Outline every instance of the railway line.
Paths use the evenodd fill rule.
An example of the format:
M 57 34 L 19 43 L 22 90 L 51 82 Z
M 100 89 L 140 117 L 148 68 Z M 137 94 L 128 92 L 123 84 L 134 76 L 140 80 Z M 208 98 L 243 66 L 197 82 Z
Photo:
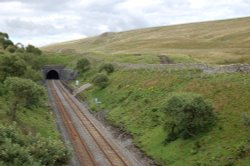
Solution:
M 80 166 L 81 165 L 94 166 L 99 165 L 122 166 L 127 166 L 132 165 L 128 159 L 123 155 L 119 150 L 114 143 L 105 136 L 102 132 L 93 122 L 88 115 L 84 113 L 83 108 L 74 100 L 72 96 L 59 80 L 48 80 L 48 87 L 55 104 L 57 110 L 60 116 L 66 131 L 69 137 L 69 141 L 71 142 L 74 152 Z M 99 153 L 101 153 L 104 159 L 102 159 L 106 162 L 102 164 L 96 160 L 95 152 L 91 151 L 90 144 L 96 144 L 98 148 Z M 84 140 L 79 131 L 79 126 L 77 127 L 75 123 L 80 124 L 83 129 L 84 127 L 91 139 L 95 142 L 91 143 Z M 72 116 L 69 114 L 73 114 L 77 117 L 77 123 L 75 119 L 72 119 Z M 68 106 L 66 108 L 65 104 Z

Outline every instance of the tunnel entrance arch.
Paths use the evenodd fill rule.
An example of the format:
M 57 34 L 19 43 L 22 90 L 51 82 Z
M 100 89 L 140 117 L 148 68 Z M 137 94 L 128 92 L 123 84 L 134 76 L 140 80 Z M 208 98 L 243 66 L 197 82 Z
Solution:
M 49 79 L 53 79 L 68 80 L 72 80 L 76 78 L 77 74 L 77 72 L 71 69 L 65 68 L 65 66 L 61 65 L 47 65 L 43 66 L 43 67 L 41 71 L 43 75 L 44 80 Z
M 47 73 L 46 78 L 47 79 L 60 79 L 59 74 L 58 72 L 54 70 L 51 70 Z

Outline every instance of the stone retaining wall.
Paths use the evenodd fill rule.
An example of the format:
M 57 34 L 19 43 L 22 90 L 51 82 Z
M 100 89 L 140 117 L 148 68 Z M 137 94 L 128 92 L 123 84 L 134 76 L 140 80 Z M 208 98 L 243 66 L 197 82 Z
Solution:
M 183 69 L 199 69 L 203 71 L 205 73 L 211 74 L 218 73 L 233 73 L 237 72 L 246 73 L 250 73 L 250 64 L 241 64 L 223 65 L 218 65 L 210 66 L 206 64 L 193 64 L 189 63 L 185 64 L 138 64 L 120 63 L 113 63 L 115 66 L 122 70 L 141 69 L 172 69 L 176 70 Z

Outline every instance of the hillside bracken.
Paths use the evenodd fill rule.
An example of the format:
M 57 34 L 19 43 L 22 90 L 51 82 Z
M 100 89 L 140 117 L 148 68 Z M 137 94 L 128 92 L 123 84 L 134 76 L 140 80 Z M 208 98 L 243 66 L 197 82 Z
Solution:
M 164 55 L 169 57 L 174 62 L 198 62 L 214 64 L 248 63 L 250 63 L 249 50 L 250 52 L 250 31 L 249 29 L 250 17 L 245 18 L 231 19 L 232 20 L 215 21 L 178 25 L 161 27 L 149 28 L 134 30 L 124 32 L 108 33 L 106 34 L 74 41 L 66 42 L 47 46 L 42 48 L 43 50 L 47 51 L 69 53 L 91 53 L 91 56 L 100 58 L 108 61 L 140 63 L 160 63 L 160 56 Z

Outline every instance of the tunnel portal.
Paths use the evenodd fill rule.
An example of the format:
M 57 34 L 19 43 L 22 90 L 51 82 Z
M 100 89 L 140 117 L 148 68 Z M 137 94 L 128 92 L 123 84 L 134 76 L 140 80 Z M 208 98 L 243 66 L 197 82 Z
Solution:
M 51 70 L 47 73 L 46 78 L 47 79 L 60 79 L 59 76 L 58 72 L 54 70 Z
M 65 66 L 61 65 L 47 65 L 43 66 L 43 67 L 41 71 L 43 75 L 44 80 L 49 79 L 54 79 L 67 80 L 65 81 L 70 80 L 74 80 L 76 78 L 77 74 L 77 72 L 71 69 L 65 68 Z

